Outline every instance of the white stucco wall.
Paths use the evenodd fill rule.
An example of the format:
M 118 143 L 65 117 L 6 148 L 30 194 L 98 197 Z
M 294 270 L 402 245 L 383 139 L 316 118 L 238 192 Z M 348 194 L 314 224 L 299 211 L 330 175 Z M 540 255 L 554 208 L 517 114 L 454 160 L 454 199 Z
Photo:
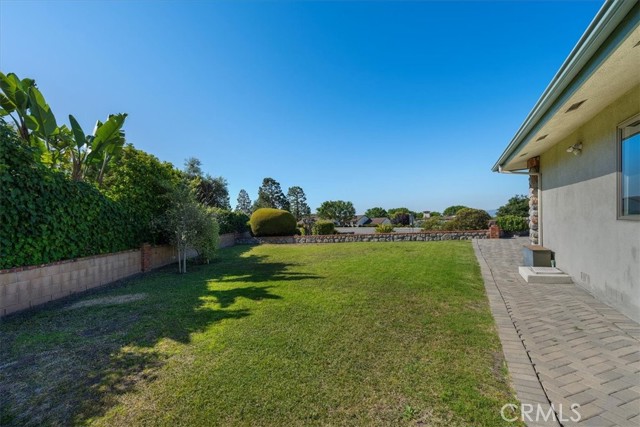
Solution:
M 541 156 L 541 182 L 542 244 L 555 252 L 557 266 L 572 276 L 575 283 L 587 290 L 600 300 L 614 307 L 636 321 L 640 321 L 640 221 L 618 220 L 616 210 L 617 204 L 616 171 L 617 167 L 616 128 L 619 123 L 640 112 L 640 86 L 636 86 L 571 135 Z M 566 152 L 567 147 L 580 141 L 583 145 L 582 155 L 577 156 Z

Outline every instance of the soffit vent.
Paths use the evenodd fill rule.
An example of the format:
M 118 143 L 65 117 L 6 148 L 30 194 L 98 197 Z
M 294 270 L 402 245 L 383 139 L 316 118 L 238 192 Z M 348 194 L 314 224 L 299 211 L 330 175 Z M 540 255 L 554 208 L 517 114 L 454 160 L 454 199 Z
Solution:
M 566 111 L 566 113 L 577 110 L 585 101 L 586 103 L 586 99 L 581 101 L 580 101 L 571 105 Z
M 520 158 L 528 155 L 530 153 L 527 152 L 525 153 L 524 153 L 519 156 Z
M 544 134 L 546 135 L 543 135 L 536 139 L 536 142 L 544 140 L 548 135 L 549 134 Z

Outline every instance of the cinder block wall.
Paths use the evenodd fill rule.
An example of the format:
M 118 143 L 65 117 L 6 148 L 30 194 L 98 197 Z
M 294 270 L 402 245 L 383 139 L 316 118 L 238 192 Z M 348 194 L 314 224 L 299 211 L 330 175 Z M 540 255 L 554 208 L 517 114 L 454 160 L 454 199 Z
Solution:
M 0 316 L 4 316 L 15 312 L 40 305 L 50 301 L 65 297 L 74 293 L 81 292 L 113 282 L 142 272 L 143 257 L 142 253 L 144 249 L 133 250 L 63 261 L 45 265 L 22 267 L 5 270 L 0 270 Z M 177 251 L 172 246 L 166 245 L 150 246 L 150 254 L 149 265 L 153 269 L 177 262 Z M 235 245 L 236 234 L 220 235 L 220 248 Z M 194 250 L 187 254 L 189 258 L 197 255 Z
M 0 271 L 0 316 L 32 307 L 79 292 L 85 291 L 139 273 L 141 265 L 141 258 L 140 249 L 63 261 L 42 266 L 32 266 Z
M 239 234 L 233 233 L 227 233 L 229 234 L 224 234 L 220 235 L 219 246 L 220 248 L 224 248 L 234 246 L 236 238 Z

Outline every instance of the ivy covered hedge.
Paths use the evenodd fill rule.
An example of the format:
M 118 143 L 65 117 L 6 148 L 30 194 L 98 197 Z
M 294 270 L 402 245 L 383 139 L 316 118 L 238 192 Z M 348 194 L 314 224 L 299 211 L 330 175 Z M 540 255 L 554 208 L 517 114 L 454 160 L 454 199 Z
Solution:
M 0 250 L 0 270 L 18 266 L 34 265 L 104 253 L 120 251 L 137 247 L 133 225 L 123 205 L 109 199 L 89 184 L 70 180 L 62 173 L 52 170 L 34 159 L 34 151 L 21 142 L 7 125 L 0 123 L 0 189 Z

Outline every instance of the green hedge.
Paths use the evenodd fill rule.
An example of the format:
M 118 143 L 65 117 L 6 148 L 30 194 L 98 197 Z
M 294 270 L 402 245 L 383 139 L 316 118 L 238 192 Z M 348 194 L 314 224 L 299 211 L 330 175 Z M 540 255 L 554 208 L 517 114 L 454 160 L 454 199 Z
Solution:
M 242 233 L 249 230 L 248 222 L 250 218 L 245 214 L 241 212 L 236 212 L 218 208 L 211 208 L 214 216 L 219 224 L 220 228 L 220 234 L 235 233 L 233 232 Z
M 292 214 L 287 211 L 283 210 L 268 208 L 262 208 L 256 210 L 252 215 L 250 221 L 251 230 L 255 236 L 287 236 L 294 235 L 296 231 L 296 221 Z
M 335 225 L 333 221 L 319 220 L 313 224 L 312 231 L 312 235 L 331 235 L 336 233 L 335 229 Z
M 529 228 L 528 220 L 520 216 L 512 215 L 498 216 L 496 220 L 498 226 L 504 231 L 509 232 L 522 232 L 528 230 Z
M 124 250 L 136 247 L 132 231 L 132 224 L 128 220 L 121 205 L 107 198 L 91 185 L 80 182 L 70 181 L 64 174 L 50 170 L 35 160 L 32 149 L 22 144 L 8 126 L 1 124 L 0 130 L 0 207 L 0 268 L 4 269 L 21 266 L 34 265 L 98 254 Z

